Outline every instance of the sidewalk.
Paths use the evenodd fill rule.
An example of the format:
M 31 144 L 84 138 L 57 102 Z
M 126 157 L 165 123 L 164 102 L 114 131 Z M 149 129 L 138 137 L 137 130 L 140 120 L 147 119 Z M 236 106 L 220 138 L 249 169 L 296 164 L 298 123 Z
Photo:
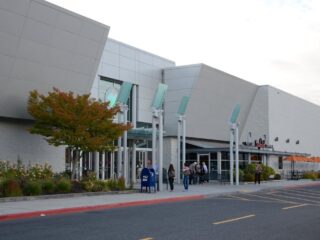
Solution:
M 320 182 L 308 181 L 309 180 L 288 181 L 284 180 L 280 181 L 264 182 L 260 185 L 250 184 L 245 184 L 238 186 L 222 185 L 215 183 L 211 183 L 200 185 L 190 185 L 188 193 L 183 191 L 183 186 L 176 184 L 173 192 L 166 190 L 166 185 L 164 185 L 164 191 L 155 193 L 142 193 L 110 194 L 91 196 L 82 196 L 62 198 L 46 199 L 41 199 L 7 202 L 0 202 L 0 221 L 13 219 L 26 218 L 41 216 L 88 211 L 105 209 L 122 207 L 154 204 L 159 203 L 179 201 L 195 199 L 201 199 L 206 197 L 239 192 L 253 192 L 268 189 L 277 188 L 296 187 L 308 185 L 320 185 Z

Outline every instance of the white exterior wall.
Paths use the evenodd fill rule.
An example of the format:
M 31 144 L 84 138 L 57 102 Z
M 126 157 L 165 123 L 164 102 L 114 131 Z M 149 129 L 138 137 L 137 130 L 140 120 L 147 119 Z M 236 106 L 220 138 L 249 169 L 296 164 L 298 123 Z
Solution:
M 138 85 L 138 89 L 137 93 L 138 99 L 138 114 L 137 121 L 144 122 L 152 122 L 152 117 L 151 104 L 156 90 L 158 86 L 158 84 L 162 82 L 162 69 L 168 67 L 174 66 L 176 64 L 171 61 L 152 54 L 109 38 L 104 49 L 97 75 L 91 91 L 93 97 L 97 98 L 99 86 L 99 76 L 103 76 L 118 80 L 129 82 Z
M 31 127 L 31 123 L 23 121 L 1 120 L 0 123 L 0 128 L 1 136 L 5 136 L 0 138 L 0 160 L 12 161 L 16 161 L 18 157 L 26 164 L 32 163 L 33 164 L 38 163 L 43 164 L 47 162 L 52 166 L 54 171 L 60 172 L 65 170 L 65 156 L 64 147 L 59 147 L 49 146 L 42 136 L 36 135 L 31 135 L 27 129 Z
M 244 122 L 240 123 L 240 128 L 242 129 L 240 137 L 240 143 L 248 141 L 248 133 L 251 132 L 251 139 L 254 144 L 254 140 L 257 140 L 265 135 L 268 137 L 269 133 L 269 129 L 268 108 L 268 86 L 261 86 L 257 88 L 255 96 L 250 104 L 250 109 L 248 114 L 245 118 Z
M 201 67 L 201 65 L 187 65 L 189 66 L 184 66 L 172 68 L 164 69 L 164 78 L 165 82 L 168 86 L 168 90 L 166 95 L 164 109 L 165 107 L 165 111 L 164 118 L 166 135 L 177 135 L 177 113 L 179 106 L 181 100 L 184 95 L 190 97 L 194 82 L 198 79 Z
M 173 164 L 175 169 L 176 169 L 177 163 L 177 139 L 173 138 L 164 138 L 163 146 L 165 150 L 163 154 L 163 167 L 167 169 L 168 171 L 168 168 L 171 163 Z
M 109 31 L 109 27 L 76 14 L 42 0 L 1 0 L 0 5 L 0 80 L 1 84 L 0 93 L 0 116 L 16 118 L 31 118 L 27 112 L 27 99 L 30 91 L 36 89 L 42 93 L 50 92 L 54 86 L 65 91 L 72 91 L 79 94 L 89 93 L 94 79 L 101 56 Z
M 269 126 L 269 142 L 274 146 L 275 150 L 293 152 L 307 153 L 316 156 L 320 156 L 320 125 L 318 124 L 320 117 L 320 107 L 316 105 L 291 95 L 275 88 L 269 86 L 268 90 L 269 94 L 269 120 L 268 118 Z M 274 141 L 276 137 L 280 138 L 278 142 Z M 290 139 L 290 143 L 286 143 L 286 139 Z M 297 140 L 299 140 L 299 144 L 295 144 Z
M 198 79 L 195 82 L 192 89 L 188 106 L 186 111 L 187 119 L 187 137 L 209 139 L 224 141 L 229 141 L 229 129 L 228 122 L 233 108 L 238 102 L 241 106 L 241 109 L 238 120 L 243 125 L 245 121 L 250 109 L 251 103 L 255 96 L 258 86 L 218 70 L 202 64 Z M 242 125 L 240 125 L 240 130 L 239 134 L 241 137 L 242 129 Z
M 26 163 L 39 163 L 50 162 L 56 172 L 64 170 L 64 147 L 57 148 L 50 146 L 40 136 L 29 134 L 30 121 L 20 120 L 32 118 L 27 112 L 28 92 L 35 89 L 44 94 L 56 87 L 64 91 L 72 91 L 80 94 L 89 93 L 92 86 L 109 31 L 109 27 L 42 0 L 0 0 L 0 7 L 0 133 L 0 160 L 16 161 L 18 156 Z

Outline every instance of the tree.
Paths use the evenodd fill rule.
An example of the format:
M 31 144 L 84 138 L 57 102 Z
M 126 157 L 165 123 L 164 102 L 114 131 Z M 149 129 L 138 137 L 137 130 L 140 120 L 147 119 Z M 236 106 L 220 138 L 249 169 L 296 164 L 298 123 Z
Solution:
M 45 137 L 46 141 L 51 145 L 58 146 L 64 145 L 69 147 L 73 153 L 73 167 L 77 164 L 82 157 L 84 152 L 100 152 L 112 150 L 114 141 L 123 134 L 123 132 L 132 127 L 128 124 L 113 123 L 113 118 L 120 110 L 118 106 L 112 108 L 108 107 L 109 102 L 100 102 L 90 98 L 89 94 L 81 95 L 74 95 L 73 92 L 63 92 L 56 88 L 53 88 L 53 92 L 49 92 L 47 96 L 40 94 L 35 90 L 31 91 L 28 100 L 28 111 L 35 120 L 34 124 L 30 130 L 31 134 L 39 134 Z M 72 170 L 72 178 L 75 179 L 76 172 L 74 167 Z

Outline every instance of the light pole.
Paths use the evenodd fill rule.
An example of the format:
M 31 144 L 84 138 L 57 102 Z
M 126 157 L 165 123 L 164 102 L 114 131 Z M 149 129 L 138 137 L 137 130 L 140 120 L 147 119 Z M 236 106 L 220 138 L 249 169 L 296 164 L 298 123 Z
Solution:
M 230 154 L 229 152 L 230 158 L 230 185 L 233 185 L 233 178 L 234 158 L 234 154 L 233 156 L 234 149 L 233 145 L 235 141 L 235 152 L 236 172 L 236 185 L 239 185 L 239 148 L 238 131 L 239 123 L 237 123 L 237 119 L 240 112 L 240 105 L 236 104 L 232 112 L 228 123 L 230 128 L 230 149 L 229 147 Z
M 163 105 L 164 99 L 168 86 L 164 84 L 159 84 L 155 94 L 154 97 L 151 107 L 153 109 L 152 118 L 152 157 L 153 165 L 156 161 L 156 157 L 157 135 L 157 123 L 159 126 L 159 130 L 158 139 L 159 143 L 158 154 L 158 165 L 159 187 L 159 191 L 163 191 L 163 136 Z
M 178 183 L 180 183 L 180 176 L 181 168 L 180 170 L 181 156 L 181 129 L 182 131 L 182 166 L 184 166 L 186 159 L 186 123 L 185 112 L 188 104 L 189 98 L 190 97 L 184 96 L 183 96 L 180 102 L 180 104 L 177 112 L 178 116 L 178 120 L 177 139 L 177 168 Z

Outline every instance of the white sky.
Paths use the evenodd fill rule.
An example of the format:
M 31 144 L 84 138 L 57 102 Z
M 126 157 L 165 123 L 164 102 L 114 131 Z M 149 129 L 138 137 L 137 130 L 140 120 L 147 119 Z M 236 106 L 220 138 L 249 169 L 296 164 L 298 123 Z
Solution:
M 320 105 L 320 0 L 310 0 L 47 0 L 60 6 L 105 24 L 111 27 L 109 37 L 175 61 L 177 65 L 203 63 L 254 83 L 261 85 L 268 84 Z

